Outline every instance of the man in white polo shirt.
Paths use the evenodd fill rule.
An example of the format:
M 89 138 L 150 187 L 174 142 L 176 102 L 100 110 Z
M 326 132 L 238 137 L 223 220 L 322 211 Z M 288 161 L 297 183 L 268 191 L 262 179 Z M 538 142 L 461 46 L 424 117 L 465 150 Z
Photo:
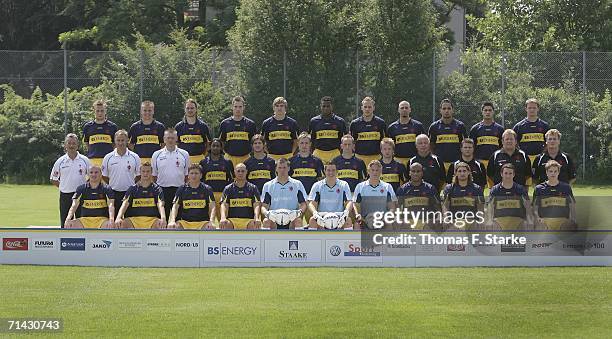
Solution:
M 102 174 L 103 178 L 109 185 L 114 193 L 115 203 L 115 217 L 121 206 L 121 202 L 127 190 L 130 186 L 134 185 L 140 175 L 140 171 L 141 161 L 139 156 L 134 152 L 130 151 L 127 147 L 129 139 L 127 130 L 121 129 L 115 133 L 114 138 L 116 147 L 115 150 L 105 155 L 102 162 Z
M 69 133 L 66 137 L 64 142 L 65 154 L 55 161 L 51 173 L 50 180 L 60 191 L 59 205 L 60 209 L 60 224 L 63 229 L 63 227 L 72 203 L 72 197 L 76 191 L 77 187 L 86 183 L 86 177 L 90 167 L 90 162 L 88 158 L 78 152 L 79 142 L 77 135 L 73 133 Z M 80 209 L 75 212 L 77 218 L 80 217 Z
M 158 185 L 162 188 L 164 196 L 164 201 L 170 202 L 174 199 L 177 189 L 185 184 L 188 174 L 188 169 L 190 165 L 189 153 L 186 151 L 177 147 L 177 131 L 173 128 L 167 128 L 164 134 L 164 141 L 165 147 L 153 153 L 152 160 L 152 172 L 154 179 Z M 164 205 L 166 214 L 169 217 L 172 206 L 171 202 Z

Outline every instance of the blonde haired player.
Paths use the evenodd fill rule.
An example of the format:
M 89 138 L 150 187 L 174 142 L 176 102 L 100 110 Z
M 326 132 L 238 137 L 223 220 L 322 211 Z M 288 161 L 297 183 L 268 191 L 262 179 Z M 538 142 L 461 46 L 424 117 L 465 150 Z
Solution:
M 73 202 L 65 222 L 65 228 L 113 228 L 115 212 L 113 191 L 110 187 L 102 182 L 101 168 L 97 165 L 92 165 L 89 170 L 89 181 L 78 187 L 73 197 Z M 75 211 L 80 208 L 81 210 L 81 217 L 74 219 Z

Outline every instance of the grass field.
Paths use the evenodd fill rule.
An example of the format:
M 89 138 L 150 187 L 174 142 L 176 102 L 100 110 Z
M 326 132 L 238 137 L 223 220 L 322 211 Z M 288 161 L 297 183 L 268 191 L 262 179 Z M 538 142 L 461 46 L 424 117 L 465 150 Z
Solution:
M 0 294 L 0 317 L 63 317 L 65 335 L 72 337 L 115 336 L 144 337 L 322 337 L 574 337 L 605 338 L 612 334 L 612 268 L 439 268 L 405 269 L 379 268 L 349 268 L 163 269 L 9 266 L 0 266 L 3 285 Z
M 53 186 L 47 185 L 0 185 L 0 216 L 0 227 L 20 227 L 32 225 L 43 226 L 59 225 L 58 189 Z M 590 196 L 612 196 L 612 186 L 591 186 L 577 185 L 574 189 L 575 195 Z

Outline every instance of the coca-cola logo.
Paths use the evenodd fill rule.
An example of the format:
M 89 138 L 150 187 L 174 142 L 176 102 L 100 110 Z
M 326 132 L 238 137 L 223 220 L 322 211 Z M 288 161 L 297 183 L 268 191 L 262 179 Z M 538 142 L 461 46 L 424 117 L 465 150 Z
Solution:
M 3 238 L 3 250 L 28 250 L 28 238 Z

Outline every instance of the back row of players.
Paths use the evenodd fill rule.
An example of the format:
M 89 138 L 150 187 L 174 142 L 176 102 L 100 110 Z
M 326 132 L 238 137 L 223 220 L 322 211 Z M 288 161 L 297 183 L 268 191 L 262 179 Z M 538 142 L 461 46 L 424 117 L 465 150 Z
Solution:
M 362 116 L 351 122 L 348 135 L 345 121 L 333 113 L 332 98 L 323 96 L 320 103 L 321 114 L 311 119 L 308 133 L 299 134 L 297 122 L 286 115 L 287 103 L 281 96 L 273 101 L 274 115 L 263 122 L 261 134 L 257 134 L 255 123 L 243 115 L 245 99 L 236 96 L 232 101 L 232 116 L 222 121 L 219 138 L 212 139 L 207 125 L 197 117 L 197 103 L 190 99 L 185 102 L 185 118 L 172 129 L 167 129 L 153 118 L 155 105 L 148 100 L 141 104 L 141 120 L 132 125 L 129 132 L 120 129 L 106 118 L 106 104 L 102 100 L 94 103 L 95 119 L 84 125 L 83 134 L 87 149 L 87 157 L 78 154 L 78 141 L 73 134 L 66 138 L 67 154 L 57 160 L 50 178 L 60 189 L 60 212 L 62 224 L 84 208 L 77 206 L 70 216 L 69 210 L 82 177 L 89 172 L 89 161 L 100 168 L 116 200 L 132 201 L 134 182 L 142 181 L 141 164 L 150 163 L 153 179 L 160 187 L 164 201 L 180 201 L 191 164 L 199 163 L 203 182 L 211 186 L 217 204 L 215 212 L 223 227 L 222 194 L 239 175 L 232 164 L 244 164 L 246 179 L 260 192 L 264 192 L 264 184 L 275 177 L 275 159 L 289 158 L 288 175 L 299 180 L 304 188 L 303 199 L 323 173 L 323 163 L 333 163 L 339 179 L 346 181 L 351 195 L 368 175 L 365 164 L 379 159 L 382 166 L 380 180 L 389 183 L 394 193 L 411 176 L 405 166 L 420 163 L 424 179 L 439 191 L 446 182 L 451 183 L 460 162 L 468 164 L 474 182 L 483 188 L 489 180 L 489 187 L 502 181 L 502 165 L 509 163 L 513 164 L 514 182 L 522 186 L 528 186 L 533 176 L 538 184 L 547 180 L 545 164 L 554 159 L 560 166 L 559 180 L 572 183 L 575 178 L 575 169 L 572 159 L 559 148 L 561 134 L 538 117 L 539 103 L 534 99 L 527 100 L 525 105 L 527 116 L 510 131 L 494 122 L 494 106 L 490 102 L 482 105 L 483 120 L 471 128 L 469 136 L 463 123 L 453 117 L 453 104 L 446 98 L 440 104 L 441 119 L 433 123 L 426 134 L 423 125 L 410 117 L 410 105 L 406 100 L 398 104 L 399 119 L 387 127 L 383 119 L 374 115 L 374 100 L 368 96 L 362 100 Z M 171 217 L 172 204 L 165 204 L 164 215 Z M 257 220 L 252 226 L 258 226 L 259 217 L 244 220 Z M 175 217 L 187 209 L 179 207 Z M 118 205 L 113 215 L 121 215 Z

